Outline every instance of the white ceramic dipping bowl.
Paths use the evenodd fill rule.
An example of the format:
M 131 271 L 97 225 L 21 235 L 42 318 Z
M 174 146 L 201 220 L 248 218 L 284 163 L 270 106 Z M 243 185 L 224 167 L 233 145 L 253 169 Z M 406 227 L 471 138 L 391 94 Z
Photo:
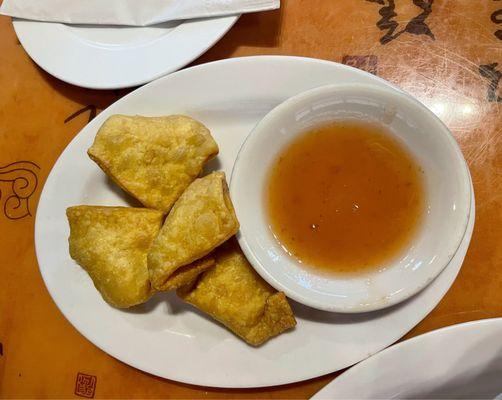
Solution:
M 282 290 L 291 299 L 318 309 L 343 313 L 366 312 L 384 308 L 403 301 L 427 286 L 447 265 L 457 250 L 465 233 L 471 208 L 471 188 L 469 171 L 458 145 L 445 125 L 427 108 L 409 95 L 396 89 L 384 89 L 369 85 L 352 84 L 324 86 L 307 91 L 285 101 L 265 116 L 249 135 L 240 150 L 232 174 L 230 187 L 231 195 L 241 227 L 238 237 L 242 249 L 257 272 L 277 290 Z M 268 176 L 278 154 L 297 136 L 312 128 L 336 120 L 376 121 L 404 143 L 424 171 L 425 209 L 420 228 L 400 257 L 376 270 L 354 276 L 327 275 L 303 265 L 288 255 L 274 237 L 269 225 L 265 201 Z

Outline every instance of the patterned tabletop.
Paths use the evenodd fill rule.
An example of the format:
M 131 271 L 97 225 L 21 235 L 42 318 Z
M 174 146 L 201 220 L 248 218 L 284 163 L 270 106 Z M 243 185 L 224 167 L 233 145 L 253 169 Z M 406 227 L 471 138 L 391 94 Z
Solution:
M 405 337 L 409 337 L 445 326 L 471 320 L 502 316 L 502 116 L 502 0 L 283 0 L 281 10 L 243 16 L 224 38 L 193 64 L 232 57 L 260 54 L 298 55 L 337 61 L 363 69 L 390 81 L 419 98 L 449 126 L 459 143 L 470 167 L 475 189 L 477 208 L 474 235 L 462 269 L 452 288 L 431 314 Z M 123 397 L 160 398 L 308 398 L 338 375 L 333 374 L 305 382 L 281 387 L 249 390 L 224 390 L 190 386 L 154 377 L 121 363 L 100 350 L 78 333 L 64 318 L 50 298 L 39 273 L 33 243 L 34 214 L 43 184 L 56 159 L 79 130 L 99 112 L 130 91 L 94 91 L 75 87 L 53 78 L 35 65 L 20 46 L 9 18 L 0 17 L 0 227 L 0 397 L 59 397 L 110 398 Z

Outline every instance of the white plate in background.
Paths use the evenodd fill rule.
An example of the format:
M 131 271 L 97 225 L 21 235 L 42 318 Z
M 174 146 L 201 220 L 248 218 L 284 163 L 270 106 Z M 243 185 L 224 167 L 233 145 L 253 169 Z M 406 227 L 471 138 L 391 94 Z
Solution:
M 107 117 L 117 113 L 153 116 L 180 113 L 190 115 L 208 126 L 220 147 L 220 154 L 211 166 L 225 171 L 229 178 L 238 151 L 247 134 L 264 115 L 282 101 L 304 90 L 332 83 L 368 82 L 385 87 L 390 84 L 368 73 L 338 63 L 297 57 L 263 56 L 230 59 L 189 68 L 162 78 L 134 91 L 102 112 L 77 135 L 64 151 L 51 171 L 41 195 L 36 217 L 35 236 L 36 250 L 41 273 L 50 294 L 64 315 L 85 337 L 110 355 L 134 367 L 165 378 L 198 385 L 233 388 L 273 386 L 305 380 L 348 367 L 389 346 L 409 331 L 435 307 L 450 287 L 460 270 L 472 233 L 474 222 L 474 200 L 468 228 L 460 248 L 449 265 L 429 286 L 415 296 L 397 306 L 373 313 L 346 315 L 319 311 L 293 303 L 298 324 L 295 330 L 279 336 L 259 348 L 249 346 L 221 326 L 198 313 L 171 294 L 159 293 L 149 302 L 126 312 L 115 309 L 104 302 L 86 273 L 68 255 L 68 241 L 69 229 L 65 214 L 66 207 L 81 204 L 112 205 L 127 205 L 125 196 L 85 154 L 98 129 Z
M 13 24 L 17 35 L 22 45 L 31 58 L 43 69 L 52 75 L 70 84 L 93 89 L 116 89 L 141 85 L 181 68 L 188 64 L 206 51 L 220 39 L 233 25 L 240 16 L 223 17 L 169 22 L 147 27 L 130 27 L 73 25 L 25 20 L 13 18 Z
M 427 333 L 395 345 L 355 366 L 337 378 L 314 396 L 313 399 L 388 399 L 392 398 L 429 399 L 502 399 L 502 318 L 496 318 L 471 322 L 455 325 Z

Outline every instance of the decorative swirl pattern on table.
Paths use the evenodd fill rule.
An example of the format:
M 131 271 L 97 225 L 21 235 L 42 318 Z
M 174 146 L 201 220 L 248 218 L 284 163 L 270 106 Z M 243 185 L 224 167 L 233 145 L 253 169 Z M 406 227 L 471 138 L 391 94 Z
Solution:
M 97 108 L 95 105 L 91 104 L 80 109 L 73 113 L 64 120 L 65 124 L 69 122 L 81 114 L 86 112 L 89 111 L 88 123 L 89 122 L 91 121 L 96 117 L 97 113 Z
M 491 15 L 491 21 L 496 24 L 502 24 L 502 9 L 501 9 L 494 11 Z M 502 29 L 500 29 L 496 31 L 495 30 L 494 35 L 500 40 L 502 40 Z M 501 0 L 497 0 L 495 1 L 499 1 Z
M 15 220 L 24 218 L 31 215 L 29 200 L 34 193 L 38 185 L 38 178 L 37 173 L 40 168 L 38 165 L 30 161 L 17 161 L 4 166 L 0 166 L 0 183 L 10 183 L 11 190 L 11 194 L 6 197 L 5 193 L 0 188 L 0 199 L 3 203 L 3 213 L 8 219 Z
M 489 84 L 487 92 L 487 100 L 490 102 L 502 102 L 502 97 L 496 94 L 499 88 L 500 82 L 502 78 L 502 72 L 497 69 L 498 64 L 497 62 L 489 64 L 479 66 L 479 71 L 480 75 L 487 79 Z
M 377 76 L 378 72 L 378 57 L 375 55 L 345 55 L 342 59 L 342 63 L 371 73 Z
M 379 11 L 379 13 L 382 18 L 377 22 L 377 27 L 383 31 L 387 31 L 380 39 L 380 43 L 383 45 L 388 43 L 399 37 L 402 33 L 409 33 L 415 35 L 426 35 L 435 41 L 435 36 L 425 21 L 432 12 L 432 7 L 434 0 L 412 0 L 413 4 L 422 10 L 422 12 L 411 19 L 403 29 L 396 31 L 401 24 L 393 18 L 397 17 L 395 0 L 366 0 L 369 2 L 378 4 L 382 6 Z

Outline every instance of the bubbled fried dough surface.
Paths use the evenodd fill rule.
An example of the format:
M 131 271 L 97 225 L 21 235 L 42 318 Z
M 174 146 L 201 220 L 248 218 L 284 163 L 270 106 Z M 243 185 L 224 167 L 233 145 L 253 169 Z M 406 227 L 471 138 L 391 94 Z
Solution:
M 124 308 L 145 302 L 150 298 L 152 292 L 147 266 L 147 253 L 162 224 L 163 218 L 162 212 L 154 210 L 139 208 L 91 206 L 75 206 L 67 209 L 67 215 L 70 226 L 69 244 L 71 257 L 87 271 L 96 287 L 106 301 L 115 307 Z
M 258 275 L 246 259 L 235 239 L 231 239 L 212 253 L 216 262 L 215 266 L 204 273 L 193 283 L 178 290 L 177 293 L 182 299 L 208 314 L 220 322 L 251 345 L 257 346 L 287 330 L 292 328 L 297 324 L 289 304 L 284 294 L 275 290 Z
M 202 124 L 187 116 L 177 115 L 161 117 L 153 117 L 114 115 L 105 121 L 99 130 L 92 145 L 87 152 L 90 158 L 98 164 L 104 172 L 123 189 L 141 202 L 144 206 L 168 212 L 181 194 L 200 173 L 207 162 L 218 154 L 218 147 L 207 128 Z
M 166 290 L 174 288 L 169 279 L 178 269 L 191 263 L 205 256 L 236 233 L 240 228 L 228 192 L 225 176 L 224 172 L 214 172 L 202 178 L 196 179 L 186 190 L 174 205 L 152 247 L 148 255 L 148 267 L 152 284 L 157 290 Z

